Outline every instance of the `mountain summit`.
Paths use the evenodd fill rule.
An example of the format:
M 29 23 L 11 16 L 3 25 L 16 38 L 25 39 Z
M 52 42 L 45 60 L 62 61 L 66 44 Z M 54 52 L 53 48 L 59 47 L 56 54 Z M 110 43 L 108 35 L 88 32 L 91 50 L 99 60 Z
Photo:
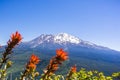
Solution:
M 88 41 L 81 40 L 81 39 L 72 35 L 65 33 L 60 33 L 55 35 L 49 34 L 42 34 L 38 37 L 30 41 L 23 43 L 22 47 L 27 45 L 27 47 L 34 48 L 67 48 L 67 49 L 71 47 L 71 48 L 75 47 L 80 48 L 90 48 L 99 49 L 106 50 L 110 49 L 102 46 L 100 46 L 95 44 Z
M 76 44 L 78 44 L 82 41 L 80 39 L 76 37 L 66 33 L 60 33 L 54 36 L 54 42 L 57 43 L 64 43 L 68 42 Z
M 60 43 L 66 43 L 67 42 L 75 44 L 79 44 L 81 40 L 78 38 L 69 34 L 65 33 L 60 33 L 56 35 L 47 34 L 43 34 L 38 37 L 30 42 L 32 43 L 37 42 L 39 44 L 46 42 Z
M 66 45 L 70 44 L 75 45 L 84 45 L 89 46 L 87 45 L 92 46 L 96 45 L 87 41 L 84 41 L 80 39 L 79 38 L 69 34 L 65 33 L 60 33 L 55 35 L 49 34 L 42 34 L 38 37 L 26 43 L 33 45 L 32 46 L 34 47 L 39 46 L 41 44 L 47 44 L 45 43 L 50 44 Z

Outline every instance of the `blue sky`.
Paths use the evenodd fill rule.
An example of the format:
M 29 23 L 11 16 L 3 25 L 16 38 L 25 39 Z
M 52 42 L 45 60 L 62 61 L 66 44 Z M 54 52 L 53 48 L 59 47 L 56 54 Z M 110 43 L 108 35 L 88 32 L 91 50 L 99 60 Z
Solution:
M 37 37 L 41 34 L 56 34 L 62 32 L 68 33 L 78 37 L 84 40 L 88 41 L 104 46 L 120 51 L 120 1 L 118 0 L 0 0 L 0 44 L 6 44 L 9 38 L 11 33 L 15 32 L 17 30 L 21 33 L 23 37 L 23 41 L 28 41 L 33 39 Z

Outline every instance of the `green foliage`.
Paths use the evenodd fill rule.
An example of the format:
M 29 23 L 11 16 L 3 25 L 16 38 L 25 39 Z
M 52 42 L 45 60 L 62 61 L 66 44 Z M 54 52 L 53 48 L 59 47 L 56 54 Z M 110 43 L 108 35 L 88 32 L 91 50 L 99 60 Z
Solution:
M 74 75 L 73 74 L 73 78 L 82 80 L 112 80 L 112 77 L 108 76 L 105 76 L 102 72 L 94 71 L 86 71 L 86 70 L 82 68 L 81 70 Z M 71 79 L 73 80 L 75 79 Z
M 6 65 L 5 63 L 4 65 L 0 70 L 0 79 L 4 80 L 7 76 L 7 72 L 8 68 L 10 68 L 12 65 L 12 61 L 7 61 Z
M 114 72 L 112 76 L 105 76 L 103 72 L 93 71 L 88 71 L 83 68 L 81 68 L 80 71 L 77 72 L 72 74 L 69 78 L 70 79 L 66 79 L 66 76 L 53 74 L 53 75 L 48 77 L 47 80 L 115 80 L 113 79 L 117 80 L 115 79 L 120 79 L 120 78 L 117 78 L 120 76 L 120 72 L 116 73 L 115 74 Z M 44 80 L 42 78 L 39 80 Z M 119 75 L 118 76 L 118 74 L 119 74 Z

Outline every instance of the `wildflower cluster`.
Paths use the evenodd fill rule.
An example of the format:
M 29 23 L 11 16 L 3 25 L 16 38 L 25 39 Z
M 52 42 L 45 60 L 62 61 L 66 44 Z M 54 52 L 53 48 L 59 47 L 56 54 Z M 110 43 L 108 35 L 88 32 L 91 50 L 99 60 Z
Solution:
M 21 34 L 17 31 L 11 35 L 11 37 L 7 43 L 7 47 L 5 48 L 5 52 L 1 55 L 3 55 L 1 60 L 0 61 L 0 70 L 1 68 L 0 73 L 0 79 L 4 79 L 5 78 L 7 74 L 6 73 L 7 68 L 9 68 L 12 64 L 13 63 L 9 60 L 7 60 L 11 57 L 8 55 L 12 54 L 12 49 L 21 42 L 22 38 Z
M 22 75 L 21 74 L 20 80 L 29 79 L 34 80 L 35 77 L 39 75 L 39 73 L 34 70 L 36 70 L 36 66 L 40 61 L 41 60 L 37 57 L 39 56 L 37 56 L 33 54 L 32 54 L 29 61 L 26 66 L 26 68 Z
M 57 49 L 56 52 L 56 56 L 55 56 L 51 59 L 49 64 L 45 70 L 44 71 L 44 75 L 42 76 L 43 80 L 46 79 L 54 73 L 59 67 L 59 65 L 63 64 L 61 63 L 68 59 L 68 53 L 64 51 L 62 50 L 64 49 Z
M 69 80 L 72 76 L 73 74 L 77 72 L 77 69 L 75 64 L 73 67 L 71 67 L 70 71 L 66 78 L 66 80 Z
M 7 56 L 12 53 L 12 49 L 21 42 L 22 38 L 21 34 L 20 34 L 17 30 L 15 34 L 14 32 L 11 36 L 11 40 L 10 38 L 8 42 L 7 41 L 7 46 L 4 53 L 3 54 L 2 62 L 0 66 L 0 69 L 2 67 L 2 63 L 5 63 L 7 61 L 8 57 Z

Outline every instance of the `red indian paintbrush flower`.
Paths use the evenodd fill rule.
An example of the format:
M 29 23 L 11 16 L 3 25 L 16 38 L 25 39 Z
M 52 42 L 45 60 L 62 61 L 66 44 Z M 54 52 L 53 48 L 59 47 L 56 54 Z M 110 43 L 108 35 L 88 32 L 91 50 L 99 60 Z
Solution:
M 75 65 L 71 67 L 71 72 L 75 73 L 77 70 L 76 65 Z
M 11 35 L 11 39 L 8 41 L 8 45 L 12 45 L 10 46 L 13 47 L 19 43 L 22 39 L 22 38 L 21 34 L 17 31 Z
M 31 70 L 35 70 L 36 69 L 36 65 L 32 63 L 29 63 L 27 66 L 27 67 L 29 71 Z
M 77 69 L 75 64 L 74 66 L 72 66 L 69 73 L 66 78 L 66 80 L 70 80 L 70 76 L 71 78 L 73 74 L 77 72 Z
M 6 48 L 5 52 L 3 54 L 4 58 L 9 54 L 13 53 L 11 52 L 13 48 L 21 42 L 22 38 L 21 34 L 17 31 L 11 35 L 11 37 L 7 43 L 8 45 Z
M 66 52 L 62 49 L 57 49 L 56 52 L 56 56 L 55 56 L 51 59 L 49 64 L 45 70 L 44 71 L 44 76 L 41 78 L 46 79 L 44 78 L 48 77 L 54 73 L 59 67 L 59 65 L 63 64 L 61 63 L 68 59 L 68 55 L 67 52 Z
M 20 33 L 19 33 L 17 30 L 15 34 L 14 32 L 11 36 L 11 40 L 13 41 L 17 41 L 17 42 L 21 41 L 22 38 Z
M 30 63 L 37 64 L 38 64 L 40 60 L 39 57 L 33 54 L 32 54 L 30 58 Z
M 22 75 L 21 76 L 20 80 L 24 80 L 24 76 L 25 77 L 34 73 L 32 72 L 35 72 L 36 68 L 36 66 L 40 61 L 39 57 L 33 54 L 32 54 L 26 66 L 26 68 Z
M 36 70 L 36 63 L 37 65 L 40 61 L 39 57 L 33 54 L 32 54 L 28 63 L 26 66 L 26 68 L 34 70 L 35 68 Z
M 64 51 L 62 50 L 64 49 L 57 49 L 56 52 L 56 58 L 60 60 L 60 61 L 64 61 L 68 59 L 68 53 Z
M 3 63 L 7 63 L 5 62 L 10 58 L 6 56 L 10 55 L 8 54 L 12 54 L 12 49 L 21 42 L 22 38 L 21 34 L 17 31 L 11 35 L 11 37 L 7 43 L 7 46 L 4 53 L 3 52 L 2 64 L 0 64 L 0 69 L 2 67 Z

